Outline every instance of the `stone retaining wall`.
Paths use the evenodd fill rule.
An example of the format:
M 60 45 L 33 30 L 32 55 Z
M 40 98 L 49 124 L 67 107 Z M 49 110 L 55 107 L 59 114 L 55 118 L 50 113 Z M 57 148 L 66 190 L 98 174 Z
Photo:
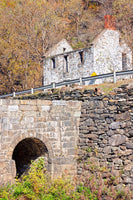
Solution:
M 91 164 L 95 167 L 99 166 L 103 178 L 106 179 L 108 174 L 105 168 L 109 169 L 109 170 L 114 177 L 119 179 L 117 184 L 118 190 L 123 185 L 128 185 L 132 192 L 133 190 L 133 88 L 125 85 L 121 88 L 117 89 L 116 94 L 107 96 L 96 96 L 90 97 L 90 100 L 82 103 L 82 107 L 81 111 L 79 133 L 79 141 L 78 146 L 79 150 L 78 175 L 82 175 L 86 171 L 90 172 L 89 166 L 87 168 L 87 163 Z
M 98 167 L 102 174 L 102 178 L 105 179 L 108 175 L 107 169 L 111 172 L 112 176 L 117 178 L 117 186 L 115 187 L 121 188 L 122 185 L 128 186 L 133 191 L 133 109 L 133 84 L 129 85 L 124 85 L 108 95 L 102 95 L 98 89 L 93 90 L 89 90 L 78 87 L 76 88 L 62 88 L 61 90 L 55 89 L 41 94 L 22 97 L 19 99 L 41 99 L 41 100 L 14 100 L 1 100 L 0 108 L 2 112 L 1 122 L 0 126 L 1 130 L 0 143 L 1 152 L 1 167 L 10 171 L 13 170 L 5 167 L 12 165 L 12 159 L 11 158 L 13 150 L 18 143 L 18 142 L 27 137 L 34 137 L 41 138 L 42 142 L 47 146 L 48 152 L 54 152 L 50 154 L 52 158 L 54 173 L 59 174 L 67 168 L 70 171 L 74 174 L 76 173 L 76 167 L 77 165 L 77 173 L 79 178 L 85 174 L 96 172 L 96 168 Z M 91 164 L 94 171 L 91 170 L 87 163 Z M 30 123 L 25 122 L 28 116 Z M 51 101 L 43 101 L 43 99 L 47 99 Z M 76 163 L 76 157 L 78 161 L 78 166 Z M 5 164 L 2 159 L 6 159 Z M 12 146 L 10 144 L 12 140 Z M 80 119 L 80 125 L 79 122 L 79 117 Z M 52 146 L 52 151 L 50 149 Z
M 22 98 L 36 98 L 54 100 L 56 99 L 61 100 L 61 99 L 69 101 L 74 100 L 82 101 L 81 114 L 80 118 L 78 150 L 78 164 L 77 173 L 79 177 L 85 175 L 84 170 L 87 173 L 91 172 L 87 166 L 87 162 L 91 162 L 94 166 L 99 166 L 100 170 L 103 169 L 102 174 L 103 178 L 107 177 L 106 169 L 109 169 L 113 176 L 119 178 L 117 186 L 119 189 L 123 184 L 128 185 L 131 190 L 133 190 L 133 84 L 129 85 L 124 85 L 108 95 L 102 95 L 99 89 L 91 90 L 84 89 L 79 87 L 75 88 L 62 88 L 61 90 L 55 89 L 51 91 L 41 94 L 24 97 Z

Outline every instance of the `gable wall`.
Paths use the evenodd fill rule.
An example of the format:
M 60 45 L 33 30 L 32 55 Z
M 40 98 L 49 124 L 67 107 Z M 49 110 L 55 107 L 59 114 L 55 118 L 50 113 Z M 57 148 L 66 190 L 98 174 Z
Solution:
M 109 73 L 114 71 L 122 71 L 122 52 L 127 54 L 127 68 L 125 65 L 125 70 L 129 70 L 132 69 L 132 53 L 129 47 L 126 45 L 125 44 L 121 47 L 119 42 L 120 38 L 119 32 L 114 30 L 105 30 L 103 34 L 98 38 L 94 45 L 94 69 L 97 74 Z M 100 83 L 99 79 L 95 82 Z M 101 81 L 102 83 L 102 80 Z
M 94 64 L 95 72 L 98 74 L 100 74 L 112 72 L 114 71 L 114 69 L 117 71 L 121 70 L 122 66 L 121 59 L 122 59 L 121 55 L 121 51 L 119 43 L 119 32 L 117 31 L 110 30 L 106 30 L 104 33 L 97 41 L 94 48 Z
M 65 52 L 69 52 L 73 50 L 72 48 L 66 40 L 64 40 L 66 39 L 62 40 L 56 45 L 46 54 L 48 58 L 49 57 L 53 56 L 64 53 L 63 48 L 65 48 Z

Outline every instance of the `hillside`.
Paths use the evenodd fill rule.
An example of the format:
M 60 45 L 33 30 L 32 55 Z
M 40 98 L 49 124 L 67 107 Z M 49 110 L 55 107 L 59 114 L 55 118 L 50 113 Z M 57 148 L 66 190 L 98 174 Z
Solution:
M 21 1 L 17 0 L 12 1 L 8 0 L 2 0 L 0 3 L 0 65 L 0 94 L 2 94 L 34 87 L 42 86 L 42 57 L 49 48 L 58 42 L 61 38 L 66 38 L 74 49 L 87 47 L 103 28 L 104 26 L 104 14 L 114 14 L 117 21 L 117 26 L 121 33 L 124 39 L 133 51 L 133 40 L 132 36 L 133 26 L 133 20 L 132 16 L 133 8 L 133 1 L 129 0 L 104 0 L 100 1 L 78 0 L 57 0 L 59 1 L 51 0 L 48 1 L 44 0 L 29 0 L 31 1 L 25 0 Z

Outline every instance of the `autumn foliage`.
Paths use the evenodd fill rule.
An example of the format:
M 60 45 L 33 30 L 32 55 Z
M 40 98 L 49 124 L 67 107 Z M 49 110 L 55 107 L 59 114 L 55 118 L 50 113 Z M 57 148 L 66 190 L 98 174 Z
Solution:
M 80 48 L 87 47 L 93 39 L 104 27 L 104 15 L 110 13 L 110 12 L 116 16 L 117 21 L 117 25 L 122 34 L 122 36 L 133 50 L 133 40 L 132 36 L 133 26 L 133 19 L 132 15 L 133 9 L 133 1 L 129 0 L 109 0 L 103 1 L 75 0 L 12 0 L 1 0 L 0 3 L 0 94 L 26 89 L 33 87 L 37 87 L 42 85 L 42 69 L 43 63 L 42 57 L 49 48 L 63 38 L 66 38 L 74 48 Z

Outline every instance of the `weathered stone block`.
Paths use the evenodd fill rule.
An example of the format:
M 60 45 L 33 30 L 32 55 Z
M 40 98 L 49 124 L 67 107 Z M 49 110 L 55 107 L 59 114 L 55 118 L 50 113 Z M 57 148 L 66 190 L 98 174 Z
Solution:
M 80 117 L 81 113 L 81 111 L 78 111 L 74 113 L 74 117 Z
M 41 110 L 44 111 L 48 112 L 49 110 L 50 112 L 50 106 L 46 105 L 47 106 L 43 105 L 45 106 L 41 106 Z
M 76 149 L 68 149 L 68 155 L 75 155 L 76 151 Z
M 37 106 L 31 105 L 20 105 L 19 108 L 19 110 L 26 111 L 34 111 L 32 110 L 37 111 L 38 110 Z
M 133 137 L 133 131 L 132 129 L 129 133 L 128 131 L 129 137 Z
M 110 129 L 114 130 L 120 128 L 120 122 L 112 122 L 109 127 Z
M 117 159 L 114 160 L 114 164 L 116 165 L 120 165 L 120 167 L 123 163 L 122 160 L 117 158 Z
M 99 137 L 95 134 L 89 134 L 87 135 L 89 139 L 93 139 L 94 140 L 98 138 Z
M 112 137 L 109 139 L 109 144 L 113 146 L 118 146 L 126 142 L 127 137 L 126 136 L 117 134 L 117 135 L 110 136 Z
M 133 151 L 129 149 L 127 150 L 122 152 L 121 155 L 122 156 L 127 156 L 132 155 Z
M 57 100 L 59 101 L 54 100 L 53 102 L 52 100 L 52 105 L 57 106 L 66 106 L 67 105 L 67 101 L 65 101 L 59 100 L 61 101 Z
M 129 184 L 133 184 L 133 178 L 126 177 L 124 180 L 124 183 Z
M 71 148 L 75 146 L 75 143 L 73 142 L 66 142 L 64 143 L 63 144 L 63 148 Z
M 86 120 L 85 123 L 86 126 L 93 126 L 94 125 L 94 121 L 90 118 Z
M 127 150 L 128 149 L 133 149 L 133 143 L 126 143 Z
M 115 133 L 111 130 L 109 130 L 107 133 L 108 136 L 111 136 Z
M 103 152 L 106 154 L 110 154 L 111 152 L 111 146 L 106 146 L 105 148 L 104 146 Z
M 15 111 L 13 112 L 18 111 L 19 107 L 18 109 L 18 105 L 9 105 L 8 108 L 9 113 L 10 112 Z
M 116 116 L 119 121 L 125 121 L 130 120 L 130 114 L 127 110 L 126 112 L 119 114 Z

